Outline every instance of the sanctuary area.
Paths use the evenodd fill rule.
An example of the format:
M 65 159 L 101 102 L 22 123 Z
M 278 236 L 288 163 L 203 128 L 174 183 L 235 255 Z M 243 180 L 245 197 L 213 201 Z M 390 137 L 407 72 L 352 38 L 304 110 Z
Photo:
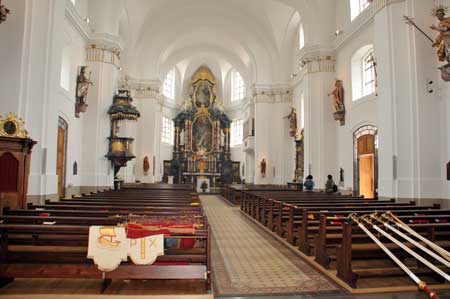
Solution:
M 450 298 L 450 0 L 0 0 L 0 298 L 61 299 L 97 298 L 166 299 L 216 298 L 283 299 Z

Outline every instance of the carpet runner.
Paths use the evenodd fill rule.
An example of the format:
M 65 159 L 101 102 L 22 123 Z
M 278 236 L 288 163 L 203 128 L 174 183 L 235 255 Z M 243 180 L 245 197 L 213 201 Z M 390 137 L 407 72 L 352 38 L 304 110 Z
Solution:
M 236 296 L 290 294 L 295 294 L 340 291 L 338 288 L 285 246 L 251 221 L 236 207 L 232 207 L 224 202 L 220 196 L 210 195 L 201 196 L 201 201 L 213 231 L 212 254 L 212 267 L 214 283 L 214 293 L 218 296 Z

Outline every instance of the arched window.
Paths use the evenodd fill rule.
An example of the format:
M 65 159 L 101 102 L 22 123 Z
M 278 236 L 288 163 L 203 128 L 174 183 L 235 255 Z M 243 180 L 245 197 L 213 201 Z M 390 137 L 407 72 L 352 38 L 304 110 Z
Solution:
M 352 81 L 352 97 L 353 101 L 357 100 L 375 93 L 376 84 L 375 67 L 373 55 L 374 55 L 373 49 L 373 45 L 366 45 L 356 51 L 352 58 L 351 63 Z
M 170 99 L 174 99 L 175 95 L 175 69 L 171 69 L 167 74 L 163 83 L 163 94 L 166 98 Z
M 238 71 L 235 70 L 232 72 L 231 83 L 232 96 L 230 100 L 235 101 L 243 100 L 245 97 L 246 90 L 245 85 L 243 79 L 241 75 Z
M 304 29 L 302 23 L 300 23 L 299 30 L 299 48 L 300 50 L 304 47 L 305 43 Z
M 161 129 L 161 142 L 169 144 L 173 144 L 174 134 L 174 124 L 172 120 L 168 118 L 163 116 L 162 118 Z
M 373 0 L 350 0 L 351 14 L 351 19 L 352 21 L 363 11 L 371 4 Z

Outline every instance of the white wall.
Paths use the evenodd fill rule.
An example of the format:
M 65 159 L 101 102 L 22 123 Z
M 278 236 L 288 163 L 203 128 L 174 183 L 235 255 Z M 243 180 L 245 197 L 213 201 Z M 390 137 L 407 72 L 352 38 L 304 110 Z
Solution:
M 338 144 L 337 149 L 338 154 L 337 157 L 338 161 L 337 170 L 341 167 L 344 171 L 344 181 L 346 189 L 353 189 L 353 166 L 354 156 L 353 133 L 362 126 L 368 124 L 377 126 L 377 98 L 374 94 L 355 100 L 352 93 L 352 56 L 362 47 L 373 44 L 373 22 L 369 22 L 363 29 L 357 32 L 348 40 L 338 48 L 336 58 L 337 58 L 336 69 L 336 78 L 343 81 L 346 112 L 346 121 L 344 126 L 337 126 L 336 132 L 337 136 L 336 140 Z M 341 14 L 347 15 L 341 11 L 346 5 L 339 7 L 337 17 Z M 338 171 L 331 174 L 338 179 Z M 330 97 L 328 105 L 332 105 Z M 330 91 L 334 88 L 330 85 L 329 89 Z M 345 19 L 349 21 L 349 16 Z

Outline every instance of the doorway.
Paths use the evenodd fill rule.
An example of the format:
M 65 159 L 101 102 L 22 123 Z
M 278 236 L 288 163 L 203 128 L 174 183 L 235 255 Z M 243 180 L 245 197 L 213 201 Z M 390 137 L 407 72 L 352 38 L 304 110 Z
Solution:
M 367 125 L 360 128 L 354 133 L 355 156 L 354 159 L 354 180 L 355 194 L 357 195 L 364 196 L 364 198 L 377 198 L 378 194 L 378 175 L 377 166 L 378 168 L 377 153 L 378 144 L 377 137 L 377 127 Z
M 57 149 L 57 154 L 56 173 L 58 177 L 58 198 L 61 198 L 65 196 L 66 166 L 67 137 L 68 125 L 66 121 L 59 116 L 58 123 Z

